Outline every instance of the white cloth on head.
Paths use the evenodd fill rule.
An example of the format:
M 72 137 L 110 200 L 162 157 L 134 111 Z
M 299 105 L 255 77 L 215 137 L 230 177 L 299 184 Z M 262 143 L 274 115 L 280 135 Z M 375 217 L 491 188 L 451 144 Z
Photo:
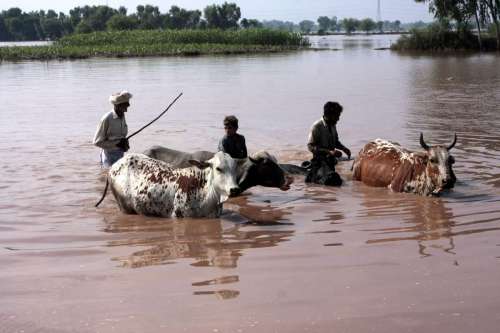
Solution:
M 121 92 L 110 95 L 109 101 L 112 103 L 110 104 L 116 105 L 128 102 L 132 98 L 132 94 L 127 91 L 123 91 Z

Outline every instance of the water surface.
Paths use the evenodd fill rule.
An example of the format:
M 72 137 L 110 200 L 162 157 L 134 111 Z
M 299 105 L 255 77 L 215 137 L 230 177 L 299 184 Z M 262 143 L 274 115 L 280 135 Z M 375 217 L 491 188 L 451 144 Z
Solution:
M 499 55 L 411 56 L 373 49 L 390 45 L 394 37 L 332 36 L 313 41 L 319 45 L 342 50 L 225 57 L 152 58 L 2 63 L 0 69 L 0 154 L 4 162 L 0 168 L 0 332 L 367 332 L 496 332 L 500 321 L 500 261 L 500 141 L 497 130 L 500 123 L 500 59 Z M 225 211 L 221 219 L 165 219 L 123 215 L 110 195 L 98 210 L 93 207 L 103 188 L 103 175 L 98 164 L 98 149 L 90 144 L 99 119 L 109 109 L 108 94 L 126 89 L 134 94 L 127 117 L 130 131 L 136 130 L 160 113 L 180 91 L 185 94 L 166 116 L 131 141 L 132 151 L 139 152 L 155 143 L 179 150 L 214 150 L 223 133 L 222 120 L 225 115 L 237 114 L 250 151 L 267 150 L 284 162 L 299 162 L 310 157 L 305 147 L 309 126 L 321 116 L 323 103 L 333 99 L 345 106 L 338 128 L 343 143 L 355 153 L 367 142 L 380 136 L 417 150 L 420 131 L 430 144 L 449 143 L 456 131 L 459 139 L 453 151 L 458 182 L 455 189 L 439 198 L 427 198 L 368 187 L 350 180 L 350 162 L 340 163 L 339 170 L 346 182 L 341 189 L 307 185 L 298 176 L 289 191 L 255 188 L 225 204 Z

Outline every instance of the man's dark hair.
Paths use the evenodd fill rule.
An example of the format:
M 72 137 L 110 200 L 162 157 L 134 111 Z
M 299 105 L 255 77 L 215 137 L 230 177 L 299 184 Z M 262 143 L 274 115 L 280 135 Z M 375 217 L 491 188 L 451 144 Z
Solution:
M 328 101 L 324 106 L 324 116 L 334 116 L 332 115 L 340 116 L 343 110 L 343 107 L 337 102 Z
M 225 127 L 228 126 L 232 127 L 236 129 L 238 129 L 238 120 L 234 115 L 230 115 L 225 117 L 223 123 Z

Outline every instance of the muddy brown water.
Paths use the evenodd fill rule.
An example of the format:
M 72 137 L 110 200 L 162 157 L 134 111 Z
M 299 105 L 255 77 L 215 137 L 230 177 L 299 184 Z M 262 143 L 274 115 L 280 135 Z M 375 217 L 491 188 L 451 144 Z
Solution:
M 5 63 L 0 65 L 0 332 L 471 332 L 498 332 L 500 321 L 500 109 L 500 57 L 496 54 L 440 56 L 399 54 L 372 49 L 387 46 L 395 36 L 371 38 L 360 36 L 315 38 L 315 45 L 342 50 L 253 56 L 127 59 Z M 235 114 L 240 118 L 240 132 L 245 135 L 250 151 L 267 150 L 284 162 L 299 162 L 309 157 L 304 145 L 309 127 L 319 117 L 325 100 L 338 100 L 346 107 L 338 127 L 343 142 L 355 153 L 369 140 L 379 137 L 393 140 L 416 150 L 421 130 L 429 143 L 448 143 L 456 131 L 459 139 L 454 152 L 457 187 L 438 199 L 391 193 L 385 188 L 370 188 L 349 179 L 350 162 L 341 162 L 339 169 L 346 182 L 341 189 L 306 185 L 299 176 L 287 193 L 276 189 L 253 188 L 241 197 L 228 201 L 221 219 L 163 219 L 121 214 L 110 195 L 98 210 L 93 207 L 105 184 L 98 164 L 98 150 L 90 144 L 99 118 L 109 109 L 108 94 L 127 88 L 134 94 L 127 117 L 131 132 L 155 117 L 181 90 L 185 94 L 166 116 L 131 141 L 132 151 L 140 151 L 154 144 L 187 151 L 199 149 L 214 150 L 223 131 L 221 121 L 224 115 Z

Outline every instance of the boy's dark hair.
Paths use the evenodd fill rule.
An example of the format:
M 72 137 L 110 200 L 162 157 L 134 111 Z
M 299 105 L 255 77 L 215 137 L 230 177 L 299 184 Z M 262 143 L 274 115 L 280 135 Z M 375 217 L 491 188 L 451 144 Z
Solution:
M 343 110 L 343 107 L 337 102 L 328 101 L 324 106 L 324 116 L 331 116 L 333 115 L 340 116 Z
M 232 127 L 236 129 L 238 129 L 238 120 L 234 115 L 230 115 L 225 117 L 223 123 L 225 127 L 228 126 Z

